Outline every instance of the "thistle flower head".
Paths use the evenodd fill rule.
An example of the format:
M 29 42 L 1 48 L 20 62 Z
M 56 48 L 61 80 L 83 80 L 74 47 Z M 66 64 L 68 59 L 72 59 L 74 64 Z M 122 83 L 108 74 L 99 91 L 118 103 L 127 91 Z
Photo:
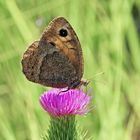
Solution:
M 41 95 L 40 100 L 40 102 L 45 111 L 47 111 L 51 116 L 58 117 L 64 116 L 77 115 L 81 115 L 86 114 L 89 110 L 88 105 L 91 99 L 91 95 L 90 97 L 87 93 L 86 95 L 83 90 L 73 89 L 71 89 L 65 92 L 60 92 L 63 90 L 57 89 L 56 88 L 48 91 Z

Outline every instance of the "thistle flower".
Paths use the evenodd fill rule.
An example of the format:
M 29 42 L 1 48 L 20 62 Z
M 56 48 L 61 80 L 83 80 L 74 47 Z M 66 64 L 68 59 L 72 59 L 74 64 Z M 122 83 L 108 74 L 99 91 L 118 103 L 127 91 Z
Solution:
M 47 111 L 51 116 L 58 117 L 64 116 L 77 115 L 81 115 L 85 114 L 89 111 L 88 106 L 89 103 L 91 99 L 91 95 L 90 97 L 87 93 L 86 95 L 83 90 L 73 89 L 71 89 L 65 92 L 60 92 L 66 89 L 52 89 L 44 93 L 40 98 L 40 102 L 45 111 Z
M 77 140 L 79 137 L 80 136 L 76 128 L 76 124 L 75 115 L 82 115 L 86 114 L 89 110 L 88 104 L 89 104 L 92 97 L 87 94 L 85 94 L 83 90 L 73 89 L 71 89 L 67 91 L 64 91 L 67 89 L 52 89 L 48 91 L 41 95 L 40 100 L 40 102 L 44 110 L 48 112 L 51 117 L 50 123 L 47 135 L 43 136 L 43 140 L 58 140 L 56 139 L 63 140 Z M 84 134 L 82 138 L 84 140 Z

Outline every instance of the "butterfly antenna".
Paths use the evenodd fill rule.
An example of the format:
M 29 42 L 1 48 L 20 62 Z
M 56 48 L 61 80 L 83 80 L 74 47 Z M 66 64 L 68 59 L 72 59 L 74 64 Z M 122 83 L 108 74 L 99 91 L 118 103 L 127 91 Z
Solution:
M 105 73 L 103 72 L 99 72 L 101 73 L 98 73 L 91 77 L 86 79 L 88 81 L 92 81 L 93 78 L 95 81 L 95 78 Z

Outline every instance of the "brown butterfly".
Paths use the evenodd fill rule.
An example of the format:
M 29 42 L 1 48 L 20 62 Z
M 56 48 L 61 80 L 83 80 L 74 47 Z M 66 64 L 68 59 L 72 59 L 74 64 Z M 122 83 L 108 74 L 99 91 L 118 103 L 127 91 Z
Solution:
M 59 17 L 52 20 L 42 35 L 42 36 L 39 41 L 37 41 L 33 42 L 25 52 L 22 59 L 22 64 L 23 72 L 28 80 L 42 85 L 47 86 L 58 88 L 62 88 L 66 87 L 71 88 L 76 88 L 80 86 L 81 85 L 87 85 L 88 81 L 81 80 L 81 79 L 83 75 L 83 58 L 82 51 L 79 40 L 75 32 L 67 20 L 63 17 Z

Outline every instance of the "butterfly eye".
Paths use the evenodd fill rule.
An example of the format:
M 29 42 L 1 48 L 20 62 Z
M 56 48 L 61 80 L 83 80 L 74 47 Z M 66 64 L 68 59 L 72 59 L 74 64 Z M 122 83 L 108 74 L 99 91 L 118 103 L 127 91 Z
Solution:
M 59 35 L 63 37 L 65 37 L 69 34 L 68 33 L 66 29 L 62 29 L 59 31 Z

